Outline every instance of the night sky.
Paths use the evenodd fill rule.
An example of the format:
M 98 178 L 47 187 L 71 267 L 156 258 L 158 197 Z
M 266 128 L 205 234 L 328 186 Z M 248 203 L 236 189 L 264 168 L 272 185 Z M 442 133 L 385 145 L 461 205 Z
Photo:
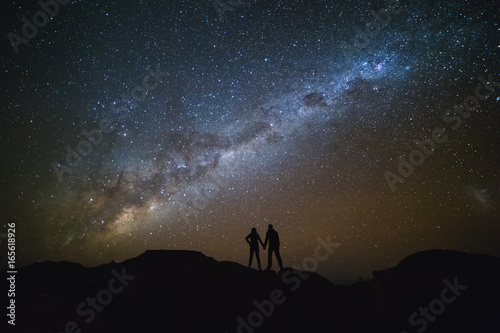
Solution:
M 1 27 L 1 201 L 0 218 L 4 234 L 8 222 L 16 222 L 18 266 L 48 260 L 78 262 L 88 266 L 131 258 L 149 249 L 180 249 L 200 251 L 216 259 L 248 264 L 249 248 L 244 239 L 254 226 L 263 238 L 270 222 L 279 233 L 284 266 L 299 265 L 315 251 L 318 236 L 337 244 L 331 256 L 319 265 L 318 272 L 339 284 L 370 276 L 372 270 L 393 266 L 413 252 L 437 248 L 500 256 L 500 42 L 500 3 L 496 1 L 399 1 L 321 1 L 234 1 L 231 11 L 218 12 L 211 1 L 83 0 L 61 4 L 48 23 L 39 14 L 37 33 L 26 38 L 22 35 L 23 16 L 33 23 L 33 14 L 43 9 L 34 1 L 8 0 L 1 3 Z M 391 19 L 379 14 L 379 23 L 366 26 L 384 8 L 391 8 Z M 8 33 L 18 34 L 17 47 L 12 47 Z M 261 249 L 263 267 L 268 260 Z

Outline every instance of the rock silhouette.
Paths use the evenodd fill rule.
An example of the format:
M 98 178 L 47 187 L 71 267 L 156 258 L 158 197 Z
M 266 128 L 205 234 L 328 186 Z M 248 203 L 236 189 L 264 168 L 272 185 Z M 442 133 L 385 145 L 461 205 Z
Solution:
M 453 283 L 455 278 L 467 288 L 426 326 L 425 332 L 500 332 L 500 259 L 492 256 L 437 250 L 421 252 L 408 256 L 395 267 L 373 273 L 374 279 L 347 286 L 337 286 L 317 273 L 302 272 L 287 268 L 277 273 L 273 271 L 260 272 L 233 262 L 219 261 L 194 251 L 154 250 L 120 263 L 112 263 L 90 268 L 67 262 L 52 262 L 36 263 L 18 270 L 16 289 L 16 332 L 67 332 L 79 332 L 149 332 L 291 332 L 416 332 L 422 326 L 410 325 L 409 317 L 421 307 L 428 307 L 433 300 L 441 297 L 445 279 Z M 89 298 L 95 298 L 100 311 L 95 310 L 91 321 Z M 76 312 L 77 307 L 86 312 L 82 317 Z M 453 294 L 449 292 L 446 296 L 450 298 Z

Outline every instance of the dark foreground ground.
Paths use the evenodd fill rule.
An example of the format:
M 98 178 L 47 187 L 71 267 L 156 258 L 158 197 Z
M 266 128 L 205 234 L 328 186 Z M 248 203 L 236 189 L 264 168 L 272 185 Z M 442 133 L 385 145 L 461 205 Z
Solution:
M 16 285 L 16 328 L 7 327 L 7 331 L 27 333 L 58 332 L 79 333 L 142 332 L 183 332 L 220 332 L 280 332 L 287 333 L 302 332 L 398 332 L 454 332 L 500 333 L 500 258 L 449 251 L 434 250 L 412 254 L 395 267 L 380 271 L 374 271 L 372 280 L 345 287 L 336 286 L 318 274 L 296 271 L 288 268 L 277 273 L 273 271 L 260 272 L 232 262 L 219 262 L 198 252 L 188 251 L 149 251 L 137 257 L 121 263 L 113 263 L 91 268 L 68 262 L 47 262 L 34 264 L 18 270 Z M 2 288 L 2 299 L 6 300 L 6 288 Z M 7 281 L 4 272 L 2 280 Z

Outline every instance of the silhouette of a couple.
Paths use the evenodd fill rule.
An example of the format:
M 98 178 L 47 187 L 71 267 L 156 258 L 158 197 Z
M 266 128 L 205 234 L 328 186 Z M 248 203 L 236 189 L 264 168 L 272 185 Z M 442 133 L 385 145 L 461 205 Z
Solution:
M 273 252 L 275 253 L 280 269 L 283 269 L 282 261 L 279 250 L 280 243 L 278 233 L 273 228 L 272 224 L 269 224 L 268 230 L 266 234 L 265 242 L 263 243 L 258 233 L 257 232 L 256 228 L 252 228 L 251 232 L 245 239 L 250 246 L 250 252 L 249 267 L 251 267 L 253 257 L 255 252 L 256 260 L 258 265 L 259 271 L 262 271 L 260 262 L 259 251 L 259 241 L 265 251 L 267 243 L 269 242 L 268 259 L 268 263 L 267 270 L 270 270 L 272 265 L 272 256 Z

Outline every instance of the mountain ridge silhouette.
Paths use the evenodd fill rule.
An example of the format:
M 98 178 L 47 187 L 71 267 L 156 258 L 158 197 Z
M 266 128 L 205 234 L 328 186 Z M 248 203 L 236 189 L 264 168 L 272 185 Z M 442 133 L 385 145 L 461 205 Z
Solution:
M 419 325 L 411 325 L 408 318 L 422 307 L 436 306 L 448 285 L 468 286 L 465 290 L 454 290 L 459 295 L 440 312 L 433 320 L 426 320 L 424 332 L 500 332 L 500 258 L 486 255 L 444 250 L 433 250 L 418 252 L 407 257 L 394 267 L 373 272 L 373 279 L 348 286 L 338 286 L 315 272 L 305 272 L 287 268 L 278 272 L 270 271 L 261 272 L 230 261 L 218 261 L 197 251 L 171 250 L 149 250 L 134 258 L 93 267 L 67 262 L 50 262 L 36 263 L 18 269 L 16 285 L 16 329 L 24 333 L 39 332 L 144 332 L 319 332 L 328 328 L 333 332 L 416 332 L 424 327 L 423 316 L 419 316 Z M 98 307 L 92 308 L 88 299 L 94 298 Z M 445 295 L 450 300 L 454 294 L 449 290 Z

